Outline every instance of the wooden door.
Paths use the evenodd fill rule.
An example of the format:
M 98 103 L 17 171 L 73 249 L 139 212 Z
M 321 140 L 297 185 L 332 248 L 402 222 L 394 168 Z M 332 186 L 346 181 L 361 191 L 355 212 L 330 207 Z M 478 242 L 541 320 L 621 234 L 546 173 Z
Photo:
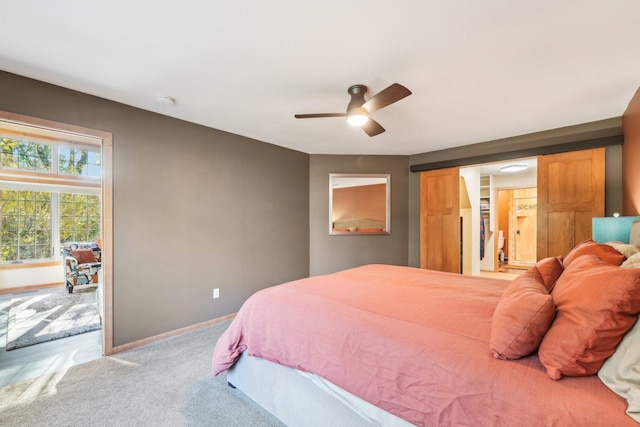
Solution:
M 538 157 L 538 199 L 537 256 L 538 260 L 550 256 L 565 255 L 578 243 L 590 238 L 592 234 L 591 225 L 593 217 L 604 216 L 605 148 L 598 148 L 573 152 L 542 156 Z
M 537 249 L 536 240 L 537 208 L 536 210 L 537 201 L 537 197 L 514 197 L 514 219 L 515 225 L 514 248 L 514 254 L 513 259 L 515 262 L 536 263 Z
M 421 233 L 420 240 L 420 268 L 459 273 L 460 271 L 460 236 L 459 181 L 459 167 L 434 171 L 422 172 L 420 178 L 421 185 L 420 224 Z
M 502 231 L 504 240 L 503 251 L 505 260 L 511 261 L 511 257 L 510 254 L 514 252 L 513 246 L 513 235 L 510 231 L 514 228 L 513 223 L 513 189 L 501 189 L 497 191 L 497 200 L 498 202 L 496 230 Z
M 509 264 L 528 267 L 537 261 L 537 187 L 526 187 L 524 188 L 516 188 L 512 190 L 512 197 L 509 214 L 510 238 L 508 245 L 510 249 Z

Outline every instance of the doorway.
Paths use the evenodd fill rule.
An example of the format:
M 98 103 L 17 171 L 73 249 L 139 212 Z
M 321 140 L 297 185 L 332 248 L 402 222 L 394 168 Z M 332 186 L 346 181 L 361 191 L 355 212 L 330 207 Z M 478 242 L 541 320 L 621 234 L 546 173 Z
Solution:
M 537 197 L 516 197 L 514 201 L 515 208 L 513 213 L 515 230 L 513 263 L 535 263 L 536 257 L 536 239 Z
M 516 233 L 514 207 L 514 192 L 517 198 L 536 197 L 537 177 L 537 158 L 526 158 L 505 162 L 500 162 L 460 168 L 460 176 L 464 178 L 464 186 L 470 202 L 468 207 L 469 217 L 464 219 L 470 229 L 463 237 L 464 248 L 463 257 L 466 266 L 463 270 L 465 274 L 478 275 L 482 272 L 492 273 L 503 272 L 516 274 L 522 271 L 506 272 L 507 262 L 515 257 L 514 240 Z M 533 257 L 529 258 L 526 252 L 518 257 L 522 261 L 535 260 L 536 230 L 520 229 L 523 238 L 519 245 L 520 252 L 528 244 Z M 521 262 L 523 270 L 532 265 L 527 262 Z M 535 219 L 531 223 L 531 227 L 537 227 Z M 523 239 L 532 233 L 533 238 Z M 464 216 L 462 205 L 460 215 Z M 475 220 L 481 216 L 483 221 Z M 533 193 L 523 189 L 532 189 Z
M 502 235 L 502 248 L 499 248 L 499 269 L 503 271 L 510 268 L 528 268 L 536 262 L 537 234 L 537 187 L 527 187 L 525 188 L 504 188 L 497 190 L 498 209 L 497 222 L 497 228 Z
M 499 271 L 501 267 L 495 259 L 500 257 L 502 250 L 505 262 L 502 268 L 509 267 L 528 269 L 539 259 L 568 253 L 577 244 L 591 237 L 591 218 L 604 216 L 605 189 L 605 147 L 533 157 L 459 168 L 471 206 L 467 208 L 461 207 L 460 212 L 466 229 L 470 222 L 470 232 L 463 234 L 463 273 L 478 276 L 481 271 L 492 273 Z M 445 199 L 453 194 L 448 188 L 441 187 L 430 196 Z M 425 233 L 421 231 L 421 248 L 430 246 Z M 506 203 L 494 203 L 502 194 L 507 194 Z M 485 192 L 487 185 L 483 177 L 490 176 L 488 197 Z M 519 190 L 536 193 L 512 195 Z M 465 216 L 467 210 L 471 211 L 470 221 Z M 535 253 L 531 246 L 535 241 L 536 247 Z M 520 203 L 520 215 L 516 212 Z M 421 216 L 425 212 L 421 205 Z M 482 215 L 482 222 L 476 219 Z M 421 188 L 421 198 L 425 194 Z
M 112 278 L 112 209 L 112 135 L 106 132 L 0 111 L 0 125 L 24 137 L 34 137 L 45 144 L 51 144 L 59 140 L 72 142 L 84 147 L 97 149 L 101 154 L 101 177 L 95 178 L 95 183 L 101 196 L 102 260 L 102 295 L 101 300 L 103 311 L 101 333 L 88 337 L 92 333 L 78 335 L 74 337 L 37 344 L 43 350 L 29 357 L 15 353 L 12 362 L 18 365 L 27 363 L 35 369 L 25 375 L 37 375 L 37 369 L 41 368 L 58 371 L 68 368 L 70 364 L 77 364 L 94 357 L 94 353 L 85 355 L 81 350 L 86 344 L 73 341 L 91 339 L 90 345 L 98 349 L 97 357 L 113 353 L 112 308 L 113 283 Z M 56 174 L 45 174 L 41 173 L 36 180 L 38 184 L 49 184 L 50 179 L 58 179 L 52 184 L 68 187 L 70 182 L 64 177 L 48 178 Z M 59 261 L 52 261 L 46 264 L 56 271 L 56 282 L 63 275 Z M 3 173 L 3 181 L 22 182 L 24 177 L 15 177 L 10 173 Z M 11 368 L 8 363 L 0 363 L 5 370 Z M 55 364 L 48 359 L 55 354 Z M 13 350 L 15 352 L 23 350 L 30 352 L 29 348 Z M 55 171 L 63 169 L 55 166 L 51 169 Z M 29 130 L 34 128 L 38 130 L 37 134 Z M 58 237 L 54 235 L 50 238 L 57 241 Z M 61 357 L 65 351 L 69 357 Z M 31 267 L 30 272 L 36 271 Z

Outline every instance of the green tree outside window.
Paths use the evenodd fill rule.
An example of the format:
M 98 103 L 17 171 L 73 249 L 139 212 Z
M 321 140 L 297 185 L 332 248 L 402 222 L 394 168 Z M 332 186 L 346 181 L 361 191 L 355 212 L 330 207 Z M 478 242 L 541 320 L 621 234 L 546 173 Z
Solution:
M 86 194 L 58 193 L 43 191 L 0 189 L 0 262 L 14 262 L 53 259 L 53 247 L 69 242 L 96 242 L 100 237 L 101 216 L 99 196 Z M 0 135 L 0 168 L 81 177 L 101 177 L 101 154 L 99 149 L 69 146 L 57 143 L 48 144 Z M 52 242 L 52 227 L 59 227 L 60 241 Z M 59 208 L 59 216 L 52 219 L 52 203 Z
M 76 242 L 96 242 L 100 237 L 100 226 L 101 222 L 100 217 L 100 203 L 99 196 L 83 194 L 60 193 L 60 239 L 61 243 Z
M 0 261 L 17 261 L 43 259 L 51 258 L 51 193 L 45 192 L 22 190 L 1 190 L 0 195 Z
M 1 137 L 0 142 L 1 151 L 0 152 L 0 163 L 3 168 L 7 168 L 40 172 L 51 172 L 51 146 L 47 145 L 5 137 Z
M 96 150 L 59 145 L 51 146 L 46 144 L 12 138 L 0 135 L 0 167 L 5 168 L 48 173 L 52 172 L 64 175 L 71 175 L 93 177 L 101 177 L 101 158 L 100 151 Z M 52 171 L 52 159 L 57 152 L 58 172 Z

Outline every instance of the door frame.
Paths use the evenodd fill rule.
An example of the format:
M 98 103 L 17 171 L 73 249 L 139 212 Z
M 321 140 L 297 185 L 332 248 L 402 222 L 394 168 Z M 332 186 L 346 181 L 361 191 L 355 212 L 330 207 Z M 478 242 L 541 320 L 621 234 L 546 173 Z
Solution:
M 113 137 L 112 133 L 24 115 L 0 110 L 0 121 L 10 122 L 27 126 L 37 127 L 41 129 L 72 134 L 92 138 L 98 142 L 101 148 L 102 164 L 102 183 L 101 187 L 102 197 L 102 246 L 103 295 L 102 302 L 104 309 L 104 316 L 102 320 L 102 351 L 104 356 L 112 355 L 113 351 L 113 198 Z

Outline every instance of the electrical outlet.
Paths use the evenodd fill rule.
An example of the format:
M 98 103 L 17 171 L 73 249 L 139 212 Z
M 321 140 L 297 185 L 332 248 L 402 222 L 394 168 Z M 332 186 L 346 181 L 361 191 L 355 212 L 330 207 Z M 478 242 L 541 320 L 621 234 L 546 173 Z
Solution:
M 214 288 L 213 291 L 213 298 L 215 299 L 219 298 L 219 288 Z

